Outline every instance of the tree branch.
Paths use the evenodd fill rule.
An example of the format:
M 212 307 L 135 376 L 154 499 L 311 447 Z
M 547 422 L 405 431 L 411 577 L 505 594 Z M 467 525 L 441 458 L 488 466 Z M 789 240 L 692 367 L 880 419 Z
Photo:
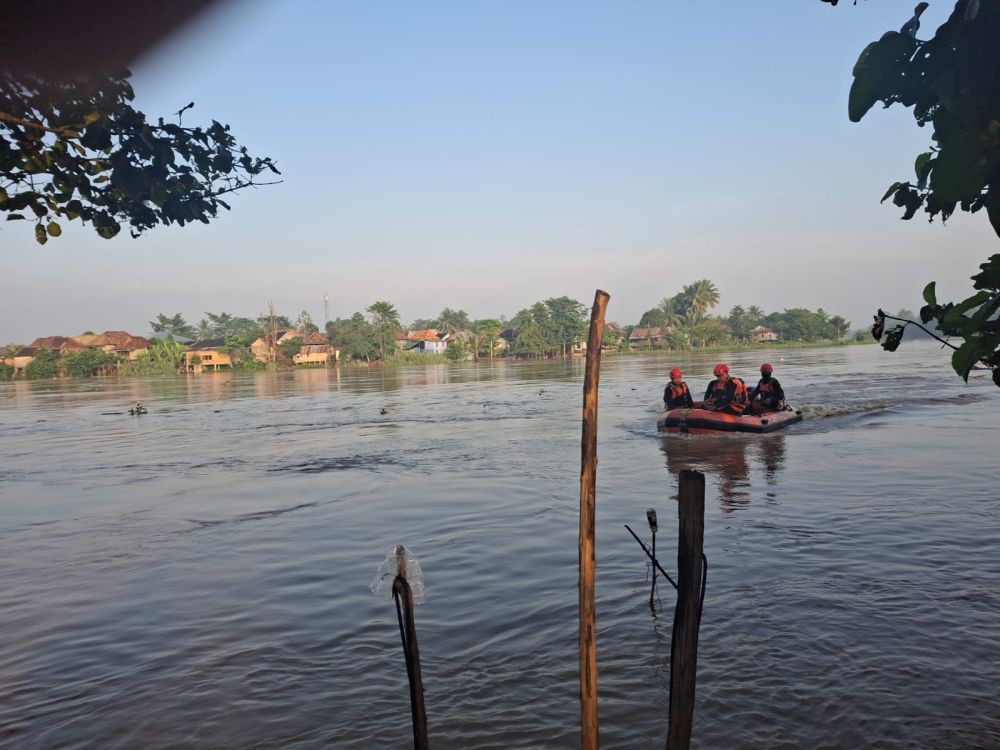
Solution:
M 52 133 L 62 137 L 75 137 L 79 135 L 77 128 L 83 128 L 82 124 L 78 126 L 72 126 L 68 125 L 55 128 L 49 127 L 40 123 L 19 118 L 5 112 L 0 112 L 0 122 L 6 122 L 12 124 Z
M 279 181 L 263 182 L 259 183 L 250 181 L 232 187 L 221 189 L 211 194 L 211 196 L 217 196 L 243 189 L 249 187 L 255 187 L 268 185 L 279 184 L 283 182 L 283 180 L 277 180 Z
M 905 324 L 903 326 L 911 324 L 916 326 L 935 339 L 954 350 L 958 350 L 960 348 L 937 335 L 922 325 L 913 321 L 886 314 L 883 314 L 882 318 L 899 321 Z

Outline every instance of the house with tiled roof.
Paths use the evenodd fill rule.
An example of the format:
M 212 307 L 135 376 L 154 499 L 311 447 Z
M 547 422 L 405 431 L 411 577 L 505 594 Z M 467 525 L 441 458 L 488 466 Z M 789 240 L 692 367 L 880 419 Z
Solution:
M 284 342 L 302 338 L 302 334 L 294 329 L 286 328 L 280 328 L 275 333 L 275 351 L 272 352 L 271 347 L 266 337 L 263 336 L 258 338 L 250 344 L 250 349 L 255 359 L 259 362 L 265 363 L 274 361 L 277 356 L 277 350 Z
M 153 344 L 147 339 L 140 336 L 134 336 L 124 331 L 106 331 L 100 334 L 85 334 L 75 337 L 74 341 L 79 345 L 87 349 L 95 349 L 109 353 L 114 353 L 120 361 L 136 360 L 139 356 L 150 349 Z
M 762 325 L 757 325 L 751 332 L 751 339 L 756 343 L 777 342 L 779 338 L 777 334 L 770 329 Z
M 197 341 L 189 345 L 185 353 L 185 369 L 190 372 L 200 373 L 206 370 L 215 371 L 221 368 L 232 369 L 233 361 L 230 353 L 225 347 L 225 341 L 222 337 Z
M 653 349 L 662 348 L 665 344 L 666 336 L 670 334 L 673 330 L 668 326 L 658 327 L 634 328 L 628 338 L 628 343 L 631 348 L 649 348 Z
M 13 377 L 17 377 L 24 374 L 25 369 L 34 359 L 37 352 L 37 348 L 32 346 L 24 346 L 16 350 L 12 355 L 5 357 L 2 361 L 3 364 L 13 367 Z
M 294 365 L 322 365 L 326 366 L 339 359 L 340 350 L 330 344 L 326 337 L 317 332 L 310 334 L 306 337 L 300 350 L 292 357 Z
M 30 346 L 36 349 L 46 349 L 59 357 L 67 353 L 86 351 L 87 347 L 79 343 L 73 338 L 61 336 L 38 337 Z
M 405 333 L 405 339 L 403 347 L 405 350 L 426 353 L 443 353 L 447 348 L 446 334 L 440 332 L 436 329 L 421 329 L 423 330 L 409 331 Z

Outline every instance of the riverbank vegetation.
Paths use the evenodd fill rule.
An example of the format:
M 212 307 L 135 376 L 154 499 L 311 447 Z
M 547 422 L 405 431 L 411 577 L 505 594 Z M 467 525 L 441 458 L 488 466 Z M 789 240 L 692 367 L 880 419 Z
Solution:
M 227 368 L 248 371 L 327 365 L 358 366 L 449 363 L 500 357 L 523 359 L 569 356 L 584 353 L 589 311 L 584 303 L 565 296 L 540 300 L 508 317 L 473 319 L 464 310 L 445 307 L 436 318 L 417 319 L 405 325 L 394 303 L 381 299 L 348 317 L 329 320 L 321 332 L 306 310 L 294 318 L 274 313 L 256 319 L 223 312 L 209 313 L 193 325 L 180 314 L 158 314 L 148 323 L 153 331 L 151 340 L 142 339 L 144 350 L 129 353 L 91 348 L 84 351 L 60 351 L 45 348 L 47 342 L 65 336 L 37 340 L 31 347 L 8 346 L 0 379 L 97 376 L 101 375 L 162 376 L 206 370 L 212 351 L 228 358 Z M 726 314 L 712 314 L 721 298 L 713 281 L 703 279 L 687 284 L 646 311 L 636 324 L 608 323 L 603 343 L 605 351 L 623 354 L 750 348 L 764 346 L 824 345 L 870 339 L 865 330 L 850 335 L 850 321 L 825 311 L 796 308 L 767 312 L 757 305 L 732 307 Z M 304 355 L 318 350 L 327 355 L 318 362 Z M 78 350 L 87 339 L 84 335 L 73 339 Z

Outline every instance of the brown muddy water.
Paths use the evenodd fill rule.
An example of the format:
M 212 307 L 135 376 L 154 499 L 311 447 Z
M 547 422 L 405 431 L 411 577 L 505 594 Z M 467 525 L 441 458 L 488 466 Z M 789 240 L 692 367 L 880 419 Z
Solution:
M 402 541 L 420 557 L 428 598 L 416 611 L 433 748 L 572 748 L 578 746 L 576 583 L 582 362 L 557 361 L 173 378 L 0 384 L 0 745 L 17 748 L 404 748 L 411 745 L 406 679 L 393 606 L 370 593 L 369 583 L 390 546 Z M 654 423 L 667 370 L 678 363 L 696 391 L 705 387 L 714 356 L 605 358 L 601 384 L 597 529 L 601 744 L 610 748 L 664 745 L 673 590 L 661 588 L 662 611 L 650 615 L 644 557 L 622 524 L 646 533 L 645 508 L 660 511 L 659 551 L 669 570 L 675 566 L 676 471 L 690 465 L 707 472 L 706 547 L 710 568 L 701 637 L 694 747 L 703 748 L 1000 748 L 1000 390 L 981 377 L 964 384 L 951 373 L 947 355 L 930 344 L 907 344 L 894 356 L 872 346 L 727 354 L 734 372 L 751 380 L 764 357 L 773 361 L 791 402 L 804 408 L 807 420 L 774 435 L 657 436 Z M 150 409 L 142 418 L 124 413 L 137 400 Z

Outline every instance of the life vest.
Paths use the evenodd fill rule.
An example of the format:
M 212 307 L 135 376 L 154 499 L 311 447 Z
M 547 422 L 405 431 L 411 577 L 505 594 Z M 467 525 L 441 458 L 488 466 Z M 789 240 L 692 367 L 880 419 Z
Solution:
M 735 376 L 730 379 L 735 385 L 735 390 L 732 401 L 728 406 L 735 414 L 741 414 L 745 409 L 748 404 L 748 397 L 749 393 L 745 382 Z
M 670 401 L 674 402 L 684 397 L 684 395 L 689 393 L 689 389 L 685 381 L 678 385 L 674 385 L 672 382 L 667 385 L 668 394 Z
M 724 395 L 728 386 L 728 383 L 724 383 L 716 380 L 712 382 L 709 400 L 716 400 Z
M 770 379 L 766 382 L 762 380 L 758 383 L 757 388 L 758 393 L 765 394 L 774 394 L 775 391 L 773 383 L 773 379 Z

